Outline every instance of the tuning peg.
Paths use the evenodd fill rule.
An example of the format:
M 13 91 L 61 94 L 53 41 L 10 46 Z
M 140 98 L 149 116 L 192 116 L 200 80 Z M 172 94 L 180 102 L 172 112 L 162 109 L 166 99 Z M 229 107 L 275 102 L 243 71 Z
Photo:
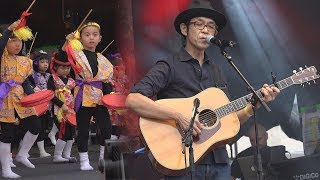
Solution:
M 293 70 L 293 73 L 296 74 L 298 72 L 295 70 Z
M 308 68 L 309 69 L 306 65 L 305 64 L 305 68 Z
M 313 80 L 314 84 L 316 84 L 316 82 L 317 81 Z
M 312 84 L 309 82 L 308 82 L 307 81 L 308 85 Z
M 301 85 L 304 89 L 304 84 L 302 84 Z

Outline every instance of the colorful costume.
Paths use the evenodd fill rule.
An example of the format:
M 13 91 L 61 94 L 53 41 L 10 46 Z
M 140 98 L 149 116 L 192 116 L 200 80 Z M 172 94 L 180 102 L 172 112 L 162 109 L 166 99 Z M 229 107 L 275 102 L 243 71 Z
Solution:
M 0 39 L 1 75 L 0 80 L 1 84 L 0 86 L 1 90 L 0 99 L 0 120 L 2 133 L 0 137 L 0 158 L 2 166 L 2 177 L 14 178 L 21 177 L 11 171 L 10 162 L 10 148 L 14 135 L 14 124 L 16 118 L 21 119 L 21 123 L 23 123 L 27 129 L 27 133 L 24 135 L 19 152 L 16 157 L 16 161 L 20 162 L 30 168 L 36 168 L 28 159 L 28 153 L 37 138 L 39 132 L 40 122 L 33 107 L 24 107 L 20 105 L 20 100 L 27 95 L 25 95 L 23 86 L 28 76 L 32 74 L 32 60 L 28 58 L 14 54 L 9 54 L 6 48 L 9 38 L 17 38 L 12 35 L 12 32 L 6 29 Z
M 84 50 L 82 51 L 74 51 L 76 59 L 76 64 L 80 66 L 82 70 L 76 77 L 77 85 L 75 89 L 75 109 L 77 113 L 77 120 L 78 140 L 77 144 L 80 157 L 80 170 L 91 170 L 92 168 L 89 163 L 88 154 L 88 136 L 90 120 L 93 116 L 97 123 L 99 129 L 101 133 L 100 144 L 100 159 L 102 159 L 104 155 L 104 147 L 105 139 L 110 139 L 111 135 L 111 125 L 109 113 L 108 109 L 102 105 L 101 99 L 103 94 L 110 93 L 112 88 L 109 82 L 111 82 L 113 73 L 113 66 L 102 54 Z
M 38 72 L 39 70 L 39 61 L 42 60 L 47 60 L 49 66 L 49 57 L 46 52 L 45 52 L 41 50 L 37 53 L 33 59 L 33 66 L 34 72 L 32 76 L 29 76 L 26 83 L 30 84 L 30 86 L 26 86 L 26 88 L 25 93 L 29 95 L 30 94 L 32 94 L 36 92 L 47 90 L 47 84 L 48 80 L 51 75 L 51 74 L 47 72 L 43 73 Z M 38 138 L 36 139 L 40 155 L 40 157 L 47 157 L 51 156 L 50 154 L 46 152 L 44 146 L 44 142 L 45 130 L 48 129 L 48 125 L 52 118 L 51 119 L 50 107 L 53 105 L 49 104 L 49 110 L 45 113 L 39 117 L 41 125 Z M 28 87 L 32 87 L 33 88 L 28 88 Z
M 72 147 L 74 140 L 75 128 L 75 124 L 76 120 L 75 119 L 76 115 L 73 109 L 74 107 L 74 98 L 72 90 L 73 90 L 76 84 L 74 80 L 70 77 L 66 77 L 58 76 L 53 68 L 52 69 L 51 67 L 52 75 L 49 79 L 48 84 L 48 89 L 55 91 L 55 96 L 53 100 L 54 106 L 54 117 L 56 126 L 60 129 L 59 137 L 56 143 L 54 154 L 53 162 L 74 162 L 77 160 L 70 156 Z M 65 52 L 61 51 L 53 58 L 51 66 L 52 67 L 55 65 L 53 64 L 64 66 L 70 66 Z M 69 109 L 68 113 L 63 113 L 61 106 L 66 105 Z

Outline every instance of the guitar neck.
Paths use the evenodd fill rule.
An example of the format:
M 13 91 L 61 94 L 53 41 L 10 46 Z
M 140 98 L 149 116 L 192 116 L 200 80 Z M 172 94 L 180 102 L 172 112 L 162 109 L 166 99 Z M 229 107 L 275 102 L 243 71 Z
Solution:
M 251 94 L 246 95 L 227 104 L 223 106 L 216 109 L 215 110 L 216 113 L 219 118 L 223 117 L 229 114 L 237 111 L 243 108 L 248 104 L 249 104 L 249 100 L 250 100 L 253 94 L 254 93 L 249 93 Z M 280 90 L 287 88 L 294 84 L 294 82 L 291 77 L 289 77 L 287 78 L 277 82 L 276 85 Z M 257 90 L 256 92 L 259 97 L 262 98 L 263 96 L 260 91 L 261 90 Z M 270 85 L 273 86 L 275 85 Z

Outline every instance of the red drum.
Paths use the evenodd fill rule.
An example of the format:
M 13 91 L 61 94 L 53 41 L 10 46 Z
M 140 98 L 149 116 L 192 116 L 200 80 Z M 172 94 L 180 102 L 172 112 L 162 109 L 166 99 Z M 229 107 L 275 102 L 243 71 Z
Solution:
M 31 107 L 36 106 L 40 104 L 47 103 L 52 99 L 54 98 L 54 91 L 50 90 L 43 90 L 45 91 L 40 91 L 29 95 L 24 97 L 20 100 L 21 105 L 27 107 Z
M 126 95 L 118 94 L 107 94 L 102 97 L 102 101 L 104 105 L 108 108 L 113 109 L 124 109 L 126 108 L 125 103 L 127 95 L 126 97 Z
M 76 114 L 74 110 L 73 109 L 69 109 L 71 110 L 66 114 L 64 118 L 66 119 L 69 124 L 73 126 L 77 126 L 76 118 Z
M 40 116 L 47 112 L 49 108 L 49 102 L 44 102 L 44 103 L 36 105 L 37 106 L 34 106 L 36 113 L 37 116 Z

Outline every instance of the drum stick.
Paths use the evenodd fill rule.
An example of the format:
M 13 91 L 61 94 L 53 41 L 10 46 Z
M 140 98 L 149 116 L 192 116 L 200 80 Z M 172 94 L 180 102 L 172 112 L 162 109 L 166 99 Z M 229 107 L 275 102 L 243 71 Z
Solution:
M 79 30 L 79 29 L 86 20 L 93 10 L 91 8 L 90 10 L 82 21 L 77 28 L 76 31 Z
M 27 13 L 29 11 L 35 2 L 37 0 L 33 0 L 33 1 L 29 6 L 26 11 Z
M 27 54 L 29 57 L 31 52 L 31 51 L 33 47 L 36 37 L 38 32 L 36 32 L 31 45 L 29 50 Z
M 105 47 L 101 53 L 102 55 L 114 41 L 113 39 L 106 47 L 106 49 Z

